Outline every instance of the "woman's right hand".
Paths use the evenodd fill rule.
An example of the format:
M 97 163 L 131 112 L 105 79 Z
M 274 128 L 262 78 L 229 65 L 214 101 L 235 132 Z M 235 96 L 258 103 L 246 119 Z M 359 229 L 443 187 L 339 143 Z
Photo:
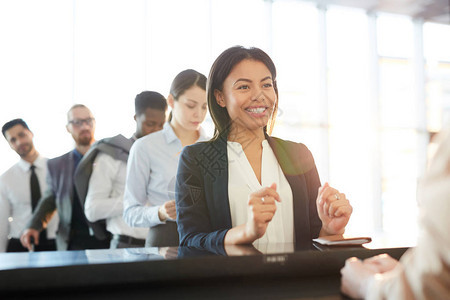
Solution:
M 168 219 L 176 220 L 176 211 L 175 200 L 171 200 L 164 203 L 164 204 L 159 207 L 158 212 L 159 219 L 162 221 L 164 221 Z
M 248 205 L 247 209 L 248 213 L 247 223 L 245 225 L 245 234 L 248 239 L 252 242 L 260 238 L 265 234 L 267 227 L 272 219 L 275 213 L 277 208 L 276 201 L 281 202 L 279 195 L 276 191 L 276 185 L 274 182 L 270 187 L 266 187 L 259 190 L 249 195 Z
M 248 215 L 247 222 L 232 228 L 225 234 L 224 242 L 226 245 L 247 244 L 253 243 L 256 239 L 260 238 L 265 234 L 268 224 L 272 219 L 276 211 L 276 201 L 281 202 L 279 195 L 276 191 L 276 184 L 274 183 L 269 187 L 263 188 L 249 195 L 247 209 Z

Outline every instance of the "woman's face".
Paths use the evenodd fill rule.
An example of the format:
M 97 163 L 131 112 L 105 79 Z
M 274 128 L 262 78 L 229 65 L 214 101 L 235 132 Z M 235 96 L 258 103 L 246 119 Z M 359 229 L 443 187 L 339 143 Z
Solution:
M 204 121 L 206 114 L 207 110 L 207 106 L 206 91 L 201 88 L 197 86 L 193 86 L 180 95 L 177 101 L 170 97 L 173 101 L 169 101 L 169 104 L 172 108 L 172 118 L 184 128 L 188 130 L 199 130 L 200 124 Z
M 273 79 L 271 73 L 264 63 L 250 59 L 246 59 L 235 65 L 224 82 L 222 91 L 215 90 L 215 96 L 219 105 L 226 108 L 234 126 L 242 127 L 248 130 L 255 130 L 266 126 L 272 114 L 277 99 L 273 83 Z

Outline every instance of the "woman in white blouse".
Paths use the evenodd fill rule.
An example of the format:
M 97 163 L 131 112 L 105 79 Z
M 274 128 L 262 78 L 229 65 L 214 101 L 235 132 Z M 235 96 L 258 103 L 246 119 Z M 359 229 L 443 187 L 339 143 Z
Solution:
M 320 180 L 311 154 L 305 145 L 270 137 L 278 106 L 278 92 L 276 82 L 276 69 L 270 57 L 260 49 L 237 46 L 226 50 L 216 59 L 209 74 L 207 92 L 209 110 L 216 127 L 215 135 L 211 141 L 186 147 L 181 155 L 177 177 L 177 190 L 176 199 L 180 245 L 206 247 L 228 244 L 296 243 L 297 247 L 309 247 L 312 239 L 321 235 L 342 234 L 353 210 L 345 195 L 327 184 L 320 187 Z
M 206 94 L 206 77 L 197 71 L 189 69 L 181 72 L 173 80 L 168 98 L 168 103 L 172 110 L 168 120 L 162 130 L 148 135 L 136 141 L 131 149 L 127 167 L 127 177 L 124 198 L 124 218 L 127 224 L 134 227 L 146 227 L 150 228 L 146 241 L 146 246 L 162 247 L 178 245 L 178 235 L 176 227 L 176 213 L 174 195 L 174 189 L 179 155 L 184 147 L 207 139 L 200 125 L 204 120 L 207 111 Z

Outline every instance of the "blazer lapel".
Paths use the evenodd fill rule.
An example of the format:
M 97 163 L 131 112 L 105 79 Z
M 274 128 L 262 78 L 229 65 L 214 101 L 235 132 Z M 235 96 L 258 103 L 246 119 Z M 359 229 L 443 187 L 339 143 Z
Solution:
M 292 170 L 293 166 L 296 165 L 292 160 L 299 159 L 292 155 L 293 151 L 295 154 L 295 149 L 287 149 L 288 145 L 283 140 L 275 139 L 267 135 L 265 136 L 271 147 L 292 190 L 293 198 L 294 222 L 295 236 L 297 245 L 310 245 L 311 241 L 310 236 L 309 208 L 307 188 L 305 179 L 302 170 Z
M 72 150 L 69 154 L 68 158 L 67 167 L 65 168 L 65 172 L 64 176 L 65 180 L 65 186 L 67 195 L 69 195 L 71 206 L 72 208 L 74 196 L 73 176 L 74 172 L 74 154 Z

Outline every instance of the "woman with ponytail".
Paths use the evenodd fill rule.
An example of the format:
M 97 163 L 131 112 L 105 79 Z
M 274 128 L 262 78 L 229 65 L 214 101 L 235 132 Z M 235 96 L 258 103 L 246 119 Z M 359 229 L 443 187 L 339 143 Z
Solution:
M 146 227 L 150 228 L 146 241 L 146 247 L 157 247 L 178 246 L 178 236 L 176 220 L 175 195 L 175 185 L 179 156 L 184 147 L 207 139 L 200 125 L 204 120 L 207 112 L 206 87 L 206 76 L 192 69 L 181 71 L 173 80 L 167 102 L 172 109 L 168 120 L 161 131 L 150 134 L 136 141 L 131 149 L 127 169 L 127 179 L 124 198 L 124 219 L 132 227 Z

